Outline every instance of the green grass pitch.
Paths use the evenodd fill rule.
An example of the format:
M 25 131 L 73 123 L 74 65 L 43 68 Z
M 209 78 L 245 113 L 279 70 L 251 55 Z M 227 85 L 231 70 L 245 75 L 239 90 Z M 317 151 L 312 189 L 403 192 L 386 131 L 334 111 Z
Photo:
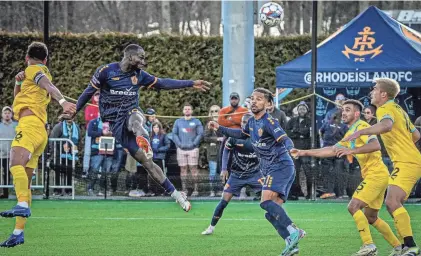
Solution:
M 188 213 L 183 212 L 177 204 L 169 201 L 161 202 L 139 201 L 34 201 L 32 215 L 29 219 L 26 228 L 24 245 L 10 249 L 0 248 L 0 255 L 166 255 L 170 256 L 227 255 L 263 255 L 268 256 L 280 254 L 284 246 L 284 242 L 264 217 L 264 213 L 257 202 L 232 202 L 226 209 L 212 236 L 204 236 L 200 234 L 209 224 L 217 201 L 193 201 L 193 209 Z M 359 249 L 361 242 L 352 218 L 347 211 L 345 203 L 325 203 L 291 202 L 285 206 L 291 217 L 299 226 L 307 231 L 308 236 L 300 242 L 300 256 L 350 255 Z M 406 205 L 412 219 L 414 235 L 418 243 L 421 243 L 421 205 Z M 14 226 L 14 219 L 4 219 L 0 220 L 0 240 L 7 239 Z M 372 233 L 381 255 L 387 255 L 391 248 L 373 228 Z M 16 203 L 15 201 L 0 201 L 0 210 L 8 209 Z M 381 217 L 394 227 L 391 218 L 383 207 Z

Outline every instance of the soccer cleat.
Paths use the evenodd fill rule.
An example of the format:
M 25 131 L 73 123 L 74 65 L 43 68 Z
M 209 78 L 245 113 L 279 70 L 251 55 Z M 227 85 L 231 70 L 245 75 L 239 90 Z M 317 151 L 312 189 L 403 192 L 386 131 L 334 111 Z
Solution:
M 405 252 L 402 252 L 401 256 L 414 256 L 421 255 L 421 251 L 419 247 L 412 247 L 405 249 Z
M 17 205 L 10 210 L 6 211 L 0 213 L 0 216 L 7 218 L 20 217 L 22 217 L 27 218 L 31 216 L 31 212 L 30 208 L 23 207 L 18 205 Z
M 17 235 L 12 234 L 7 240 L 0 244 L 0 247 L 4 247 L 9 248 L 14 247 L 18 245 L 24 244 L 24 233 L 22 232 L 21 234 Z
M 294 247 L 289 251 L 288 247 L 287 246 L 281 254 L 281 256 L 291 256 L 299 254 L 299 250 L 298 245 Z
M 354 256 L 376 256 L 378 253 L 377 247 L 373 244 L 369 244 L 371 245 L 363 245 L 358 252 L 352 255 Z
M 293 255 L 295 254 L 291 254 L 296 248 L 298 251 L 298 242 L 303 238 L 306 236 L 306 232 L 304 230 L 297 228 L 297 229 L 294 233 L 290 234 L 289 239 L 290 242 L 289 243 L 281 254 L 281 256 Z
M 401 246 L 396 246 L 398 247 L 393 248 L 391 254 L 390 252 L 389 256 L 400 256 L 402 254 L 402 250 L 403 251 Z
M 215 228 L 210 225 L 206 230 L 201 233 L 203 235 L 209 235 L 213 234 L 214 230 L 214 229 Z
M 176 201 L 183 209 L 183 210 L 187 212 L 191 210 L 191 205 L 189 201 L 188 202 L 187 197 L 185 193 L 175 190 L 171 195 Z

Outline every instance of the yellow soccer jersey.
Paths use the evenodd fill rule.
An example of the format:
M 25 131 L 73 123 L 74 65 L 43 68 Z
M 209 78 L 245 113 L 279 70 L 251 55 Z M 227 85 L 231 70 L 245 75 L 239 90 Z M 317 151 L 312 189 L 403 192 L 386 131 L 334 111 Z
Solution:
M 371 176 L 384 176 L 388 177 L 389 173 L 381 158 L 381 154 L 380 150 L 374 152 L 365 154 L 358 154 L 354 155 L 360 164 L 362 177 L 365 179 L 368 174 Z M 368 135 L 364 135 L 354 140 L 346 142 L 341 141 L 336 144 L 336 147 L 344 147 L 352 149 L 361 147 L 368 143 L 375 138 L 377 141 L 377 137 L 373 135 L 369 136 Z M 370 126 L 366 121 L 359 120 L 352 125 L 344 136 L 345 138 L 357 131 L 370 127 Z
M 28 66 L 25 70 L 25 79 L 21 85 L 20 92 L 16 96 L 14 100 L 13 107 L 14 117 L 17 121 L 19 118 L 19 114 L 22 109 L 29 108 L 43 123 L 47 123 L 47 113 L 46 109 L 48 104 L 50 101 L 50 96 L 45 89 L 39 88 L 38 83 L 42 77 L 46 76 L 51 82 L 52 78 L 51 75 L 47 67 L 44 65 L 38 64 L 40 65 L 32 65 Z
M 410 120 L 406 112 L 397 104 L 392 99 L 377 109 L 376 113 L 378 122 L 385 119 L 390 119 L 394 123 L 391 131 L 380 135 L 382 139 L 389 156 L 394 164 L 401 162 L 404 163 L 411 163 L 421 165 L 421 155 L 412 140 L 412 134 L 416 129 Z

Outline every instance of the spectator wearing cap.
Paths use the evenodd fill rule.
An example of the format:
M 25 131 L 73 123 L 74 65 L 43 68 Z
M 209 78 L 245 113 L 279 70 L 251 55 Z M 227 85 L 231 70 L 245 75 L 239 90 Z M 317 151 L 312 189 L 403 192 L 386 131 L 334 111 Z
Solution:
M 147 120 L 145 124 L 146 131 L 147 130 L 150 134 L 152 131 L 152 124 L 157 121 L 159 121 L 156 117 L 156 112 L 153 108 L 149 108 L 145 111 L 146 117 L 147 115 Z
M 334 108 L 331 109 L 327 112 L 324 120 L 323 123 L 327 123 L 331 121 L 334 115 L 340 110 L 342 105 L 345 100 L 345 96 L 343 94 L 339 93 L 338 95 L 337 93 L 335 100 L 335 104 Z
M 241 128 L 241 119 L 244 114 L 245 113 L 249 111 L 248 109 L 239 105 L 240 99 L 240 95 L 236 92 L 234 92 L 230 94 L 230 106 L 225 107 L 220 110 L 218 119 L 218 123 L 223 126 L 230 128 L 237 128 L 237 129 Z
M 2 110 L 2 117 L 0 125 L 0 139 L 10 139 L 10 141 L 0 141 L 0 153 L 1 165 L 2 185 L 9 185 L 10 181 L 9 162 L 9 156 L 10 148 L 12 141 L 16 134 L 15 129 L 18 123 L 12 120 L 13 113 L 12 108 L 8 106 L 4 106 Z M 3 193 L 0 198 L 8 198 L 8 189 L 4 187 Z
M 293 142 L 295 147 L 302 149 L 310 149 L 311 145 L 310 136 L 311 120 L 308 115 L 309 111 L 307 104 L 302 100 L 297 106 L 298 116 L 291 118 L 288 122 L 285 128 L 286 132 Z M 305 197 L 310 197 L 311 187 L 311 180 L 306 177 L 311 175 L 309 172 L 310 161 L 310 157 L 301 157 L 294 160 L 296 171 L 298 175 L 298 183 L 301 187 L 301 191 Z

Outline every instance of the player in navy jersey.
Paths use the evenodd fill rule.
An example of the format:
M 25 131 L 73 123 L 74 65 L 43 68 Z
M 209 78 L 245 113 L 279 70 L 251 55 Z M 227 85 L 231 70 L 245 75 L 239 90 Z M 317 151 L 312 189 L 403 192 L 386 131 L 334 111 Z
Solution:
M 77 105 L 77 112 L 81 110 L 85 104 L 89 101 L 96 91 L 100 90 L 99 106 L 102 122 L 109 122 L 113 137 L 140 163 L 145 167 L 151 177 L 165 189 L 166 193 L 170 194 L 180 205 L 186 212 L 192 208 L 185 194 L 177 191 L 173 185 L 164 174 L 161 168 L 153 163 L 153 153 L 148 140 L 148 133 L 144 127 L 146 121 L 142 112 L 139 107 L 139 89 L 143 87 L 148 89 L 152 88 L 163 89 L 175 89 L 191 87 L 205 91 L 209 90 L 210 83 L 202 80 L 179 80 L 158 78 L 149 74 L 143 70 L 147 64 L 145 58 L 145 52 L 140 45 L 130 44 L 124 50 L 124 56 L 122 61 L 101 66 L 96 71 L 87 87 L 78 100 Z M 63 119 L 70 118 L 65 115 Z
M 292 184 L 295 178 L 294 164 L 289 152 L 293 147 L 293 143 L 280 126 L 278 121 L 270 116 L 265 110 L 273 104 L 273 96 L 269 90 L 262 88 L 258 88 L 254 90 L 252 95 L 251 110 L 254 115 L 242 130 L 238 129 L 232 129 L 221 126 L 215 122 L 210 122 L 209 127 L 229 137 L 240 138 L 250 138 L 254 149 L 260 161 L 260 169 L 265 178 L 262 190 L 261 206 L 266 212 L 265 216 L 283 238 L 287 245 L 281 256 L 298 254 L 298 241 L 306 235 L 305 231 L 300 229 L 295 226 L 283 208 L 282 205 L 287 199 Z
M 238 196 L 242 188 L 248 185 L 255 191 L 261 191 L 263 182 L 263 176 L 260 171 L 259 166 L 259 161 L 248 137 L 246 140 L 233 138 L 229 137 L 226 141 L 222 159 L 222 168 L 221 177 L 224 183 L 228 176 L 228 169 L 231 172 L 230 176 L 224 188 L 222 198 L 215 209 L 210 225 L 206 230 L 201 233 L 204 235 L 209 235 L 213 233 L 215 227 L 222 215 L 224 210 L 234 195 Z M 248 120 L 251 116 L 251 114 L 245 114 L 242 118 L 241 122 L 243 127 L 247 124 Z M 228 168 L 228 160 L 231 154 L 232 156 L 232 161 L 230 167 Z

